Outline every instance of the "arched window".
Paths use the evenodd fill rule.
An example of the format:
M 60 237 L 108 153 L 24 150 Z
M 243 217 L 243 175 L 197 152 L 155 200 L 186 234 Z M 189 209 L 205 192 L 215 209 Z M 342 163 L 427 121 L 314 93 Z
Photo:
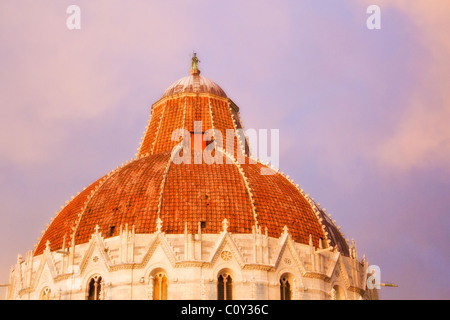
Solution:
M 153 299 L 156 300 L 167 300 L 167 275 L 163 272 L 157 272 L 153 279 Z
M 219 275 L 217 289 L 218 287 L 218 300 L 232 300 L 232 278 L 230 274 L 225 272 Z
M 335 285 L 332 290 L 332 299 L 335 300 L 346 300 L 344 291 L 343 290 L 340 286 L 336 285 Z
M 291 300 L 291 282 L 288 276 L 287 275 L 283 275 L 280 279 L 280 299 L 283 300 Z
M 40 300 L 50 300 L 51 289 L 49 287 L 45 287 L 42 291 L 40 296 Z
M 102 287 L 102 277 L 97 275 L 91 278 L 88 285 L 88 293 L 87 300 L 100 300 L 101 293 Z

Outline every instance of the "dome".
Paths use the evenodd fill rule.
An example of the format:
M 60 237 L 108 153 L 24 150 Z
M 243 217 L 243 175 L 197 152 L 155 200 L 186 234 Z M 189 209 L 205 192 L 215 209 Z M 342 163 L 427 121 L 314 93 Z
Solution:
M 197 92 L 205 93 L 209 93 L 226 98 L 227 96 L 222 88 L 217 84 L 213 81 L 205 77 L 198 74 L 192 74 L 178 80 L 168 87 L 163 94 L 162 98 L 173 95 L 181 93 L 199 93 Z
M 222 97 L 227 98 L 227 96 L 221 87 L 211 80 L 203 76 L 200 76 L 200 71 L 198 68 L 198 62 L 200 62 L 197 57 L 195 52 L 192 59 L 190 75 L 182 78 L 175 82 L 166 89 L 162 96 L 162 98 L 182 93 L 209 93 L 218 96 Z
M 223 228 L 222 222 L 227 219 L 230 232 L 238 234 L 250 234 L 257 229 L 271 237 L 279 237 L 287 227 L 294 241 L 304 244 L 312 244 L 316 247 L 330 246 L 338 248 L 344 255 L 348 255 L 348 245 L 337 227 L 315 202 L 288 178 L 278 171 L 268 175 L 261 175 L 261 169 L 272 170 L 257 161 L 250 161 L 248 148 L 239 148 L 244 143 L 237 136 L 223 144 L 228 150 L 216 150 L 223 159 L 222 163 L 174 164 L 170 155 L 178 142 L 173 140 L 172 133 L 179 128 L 184 128 L 193 135 L 211 129 L 221 130 L 226 138 L 225 130 L 237 130 L 242 128 L 239 116 L 239 109 L 216 83 L 200 75 L 197 65 L 193 64 L 190 74 L 169 86 L 160 100 L 153 105 L 148 127 L 135 159 L 93 183 L 71 200 L 53 220 L 41 238 L 35 251 L 35 255 L 41 254 L 48 245 L 53 252 L 69 245 L 87 243 L 96 225 L 105 238 L 117 236 L 123 226 L 133 226 L 137 234 L 152 234 L 158 229 L 167 234 L 196 233 L 200 227 L 203 234 L 219 234 Z M 245 164 L 236 163 L 236 156 L 238 149 L 245 153 Z M 200 130 L 192 124 L 197 121 L 203 124 Z M 228 152 L 230 143 L 235 155 Z M 227 157 L 234 160 L 227 162 Z

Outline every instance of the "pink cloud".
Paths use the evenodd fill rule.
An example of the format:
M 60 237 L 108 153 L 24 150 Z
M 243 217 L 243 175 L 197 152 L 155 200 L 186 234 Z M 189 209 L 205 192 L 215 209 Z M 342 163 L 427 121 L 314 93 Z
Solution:
M 377 156 L 381 164 L 396 170 L 407 171 L 413 168 L 439 167 L 444 169 L 449 174 L 448 165 L 450 161 L 450 127 L 448 123 L 450 116 L 450 66 L 449 60 L 450 54 L 450 40 L 445 30 L 450 30 L 450 21 L 448 17 L 450 4 L 447 0 L 428 2 L 397 1 L 386 3 L 386 8 L 400 10 L 406 14 L 415 26 L 413 35 L 423 47 L 428 55 L 428 60 L 421 56 L 413 56 L 413 70 L 417 84 L 410 94 L 407 108 L 402 116 L 397 128 L 390 137 L 380 142 L 376 151 Z
M 108 112 L 120 107 L 120 102 L 136 83 L 124 82 L 123 77 L 127 72 L 123 57 L 133 58 L 134 52 L 128 52 L 128 48 L 137 46 L 146 32 L 149 43 L 144 45 L 142 52 L 136 53 L 137 58 L 149 53 L 146 67 L 155 60 L 170 59 L 172 53 L 166 54 L 176 45 L 158 37 L 159 30 L 154 26 L 165 24 L 164 17 L 157 15 L 158 11 L 168 11 L 164 6 L 157 7 L 140 4 L 131 11 L 119 6 L 108 6 L 109 2 L 80 3 L 82 10 L 82 30 L 71 31 L 66 28 L 66 4 L 56 2 L 51 6 L 42 7 L 41 3 L 22 1 L 2 3 L 1 8 L 2 13 L 0 39 L 3 49 L 0 65 L 2 70 L 0 81 L 0 104 L 2 108 L 2 116 L 0 120 L 0 164 L 14 163 L 24 165 L 48 161 L 64 145 L 74 128 L 83 121 L 103 116 Z M 159 45 L 166 45 L 165 49 L 155 51 L 155 39 L 159 39 Z M 137 23 L 119 23 L 125 19 Z M 180 34 L 176 46 L 183 42 Z M 174 30 L 168 34 L 176 35 Z M 105 50 L 114 50 L 112 54 Z M 172 17 L 177 18 L 176 12 Z

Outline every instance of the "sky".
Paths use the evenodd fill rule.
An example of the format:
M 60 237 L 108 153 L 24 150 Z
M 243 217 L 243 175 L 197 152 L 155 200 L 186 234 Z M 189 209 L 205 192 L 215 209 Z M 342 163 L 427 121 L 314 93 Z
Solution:
M 450 203 L 448 195 L 450 190 L 450 40 L 450 2 L 446 0 L 394 0 L 204 1 L 70 0 L 2 0 L 0 6 L 0 241 L 0 284 L 7 284 L 10 267 L 16 263 L 18 255 L 33 249 L 46 225 L 68 200 L 96 180 L 135 156 L 149 118 L 151 105 L 158 100 L 169 85 L 188 74 L 192 52 L 198 52 L 201 74 L 215 81 L 240 108 L 241 119 L 246 129 L 279 129 L 280 168 L 327 210 L 349 240 L 355 239 L 359 257 L 365 254 L 369 264 L 380 266 L 382 282 L 398 284 L 397 288 L 381 288 L 380 299 L 450 299 L 450 280 L 446 273 L 450 260 Z M 72 3 L 80 7 L 81 29 L 69 30 L 65 24 L 70 15 L 65 11 Z M 368 30 L 366 22 L 370 15 L 365 11 L 372 3 L 380 7 L 381 29 Z M 5 297 L 5 289 L 0 287 L 0 299 Z

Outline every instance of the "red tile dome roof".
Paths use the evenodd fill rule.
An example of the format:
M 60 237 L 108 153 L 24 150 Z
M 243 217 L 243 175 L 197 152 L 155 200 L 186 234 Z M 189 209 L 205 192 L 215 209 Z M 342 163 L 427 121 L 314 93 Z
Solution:
M 42 237 L 34 254 L 41 254 L 49 240 L 51 250 L 57 250 L 70 245 L 70 241 L 80 244 L 88 242 L 97 224 L 103 236 L 107 238 L 118 235 L 121 226 L 134 226 L 136 233 L 155 233 L 157 217 L 162 219 L 162 231 L 168 234 L 182 234 L 187 226 L 188 233 L 197 233 L 200 222 L 204 222 L 202 233 L 220 233 L 222 229 L 222 220 L 227 219 L 229 223 L 228 231 L 235 233 L 252 233 L 252 228 L 257 224 L 264 234 L 266 227 L 269 236 L 279 237 L 283 231 L 284 226 L 288 226 L 288 231 L 296 242 L 307 244 L 311 234 L 314 246 L 319 247 L 319 238 L 326 239 L 323 228 L 312 206 L 292 183 L 280 173 L 272 175 L 260 175 L 260 169 L 267 166 L 260 163 L 252 164 L 226 164 L 225 158 L 222 164 L 173 164 L 169 152 L 164 152 L 160 154 L 148 156 L 135 160 L 103 177 L 88 187 L 70 202 L 55 218 Z
M 240 164 L 226 152 L 218 151 L 224 163 L 176 164 L 172 161 L 171 152 L 178 142 L 171 139 L 171 134 L 175 128 L 183 128 L 194 134 L 193 122 L 202 121 L 202 132 L 211 128 L 223 131 L 230 129 L 236 130 L 240 128 L 239 109 L 215 83 L 194 73 L 168 88 L 162 98 L 153 105 L 150 120 L 139 151 L 134 160 L 108 174 L 90 185 L 66 205 L 47 228 L 36 247 L 35 255 L 41 254 L 47 245 L 51 251 L 88 242 L 97 225 L 104 238 L 117 236 L 121 227 L 135 228 L 135 233 L 149 234 L 157 231 L 157 219 L 162 219 L 161 230 L 167 234 L 197 233 L 200 225 L 202 233 L 220 233 L 222 229 L 222 220 L 227 219 L 229 225 L 228 230 L 233 233 L 252 233 L 255 227 L 272 237 L 279 237 L 287 226 L 288 232 L 296 242 L 306 244 L 311 243 L 316 247 L 336 246 L 343 254 L 348 255 L 348 245 L 336 226 L 327 215 L 289 179 L 279 172 L 269 175 L 261 175 L 261 168 L 269 168 L 259 162 L 251 162 L 247 156 L 245 163 Z M 242 142 L 236 138 L 232 141 L 225 141 L 223 147 L 233 144 L 229 150 L 243 150 L 248 156 L 248 149 L 242 148 Z M 190 85 L 194 77 L 199 77 L 201 90 L 192 91 Z M 234 161 L 227 162 L 226 157 Z

